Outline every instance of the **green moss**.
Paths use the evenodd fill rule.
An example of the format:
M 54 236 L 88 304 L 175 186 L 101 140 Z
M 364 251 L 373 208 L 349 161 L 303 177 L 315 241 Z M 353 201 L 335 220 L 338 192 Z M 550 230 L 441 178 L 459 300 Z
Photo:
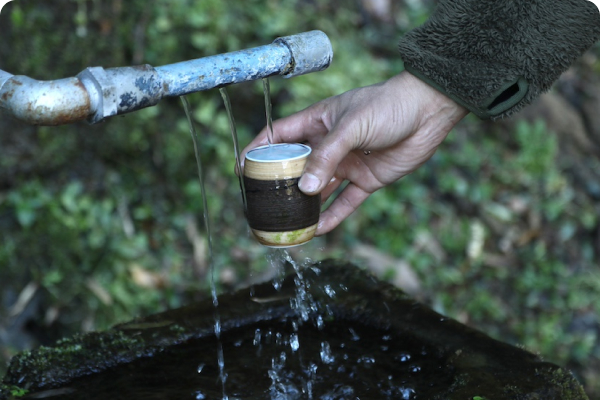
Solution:
M 134 359 L 147 351 L 144 341 L 138 336 L 134 337 L 126 335 L 123 331 L 114 330 L 103 333 L 93 333 L 76 335 L 72 338 L 60 340 L 52 347 L 41 346 L 37 349 L 20 353 L 11 359 L 10 370 L 3 383 L 8 386 L 17 384 L 19 382 L 39 382 L 39 387 L 67 381 L 73 376 L 84 375 L 92 371 L 103 369 L 115 364 L 124 359 Z M 33 385 L 24 389 L 34 389 Z
M 289 242 L 294 243 L 306 232 L 306 228 L 305 228 L 290 232 L 286 234 L 288 239 L 286 240 Z
M 175 324 L 171 326 L 170 325 L 169 329 L 174 332 L 181 334 L 185 333 L 186 331 L 186 330 L 183 326 L 176 324 Z
M 561 398 L 565 400 L 580 399 L 588 399 L 583 388 L 579 382 L 574 378 L 571 372 L 560 368 L 553 371 L 550 375 L 550 382 L 560 390 Z
M 29 391 L 29 390 L 13 385 L 8 385 L 0 384 L 0 398 L 6 398 L 10 400 L 20 398 L 26 395 Z

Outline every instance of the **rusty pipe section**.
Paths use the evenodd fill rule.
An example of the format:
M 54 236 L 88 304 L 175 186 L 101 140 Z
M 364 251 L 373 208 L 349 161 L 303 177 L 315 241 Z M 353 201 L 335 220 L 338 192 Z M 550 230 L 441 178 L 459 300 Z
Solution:
M 328 37 L 322 31 L 312 31 L 280 38 L 269 45 L 156 67 L 148 65 L 105 69 L 101 67 L 89 67 L 75 77 L 51 81 L 38 81 L 25 76 L 15 76 L 0 69 L 0 106 L 19 119 L 28 123 L 38 125 L 61 125 L 83 120 L 96 123 L 112 116 L 130 112 L 155 105 L 164 97 L 173 97 L 237 83 L 277 75 L 287 78 L 326 69 L 332 61 L 333 51 Z
M 12 76 L 4 82 L 0 90 L 0 106 L 7 109 L 17 118 L 28 123 L 36 125 L 59 125 L 84 120 L 90 115 L 90 97 L 86 89 L 79 79 L 73 77 L 54 81 L 38 81 L 25 76 Z

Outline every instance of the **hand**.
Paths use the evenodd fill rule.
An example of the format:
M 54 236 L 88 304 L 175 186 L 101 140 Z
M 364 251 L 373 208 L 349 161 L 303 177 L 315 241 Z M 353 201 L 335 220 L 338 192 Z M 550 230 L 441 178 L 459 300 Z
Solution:
M 308 142 L 313 149 L 298 187 L 308 195 L 322 194 L 323 203 L 347 179 L 348 185 L 321 215 L 316 235 L 322 235 L 332 230 L 354 211 L 372 193 L 414 171 L 430 158 L 455 124 L 467 114 L 467 110 L 406 71 L 384 82 L 353 90 L 324 100 L 288 117 L 273 122 L 273 142 Z M 242 161 L 247 150 L 267 144 L 267 131 L 265 127 L 260 133 L 242 152 Z

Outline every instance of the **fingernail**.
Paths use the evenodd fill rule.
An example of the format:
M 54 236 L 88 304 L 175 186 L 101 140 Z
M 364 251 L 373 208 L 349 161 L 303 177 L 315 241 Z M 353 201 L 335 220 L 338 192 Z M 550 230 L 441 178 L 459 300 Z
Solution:
M 318 178 L 314 175 L 309 173 L 305 173 L 300 180 L 299 185 L 299 187 L 302 192 L 308 193 L 312 193 L 316 191 L 320 185 L 321 182 L 319 178 Z

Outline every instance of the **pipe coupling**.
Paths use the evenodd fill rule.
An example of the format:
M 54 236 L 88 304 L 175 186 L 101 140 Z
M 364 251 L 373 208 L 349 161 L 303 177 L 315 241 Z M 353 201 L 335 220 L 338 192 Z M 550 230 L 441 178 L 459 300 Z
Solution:
M 115 115 L 127 113 L 147 107 L 156 105 L 164 95 L 163 86 L 156 70 L 151 65 L 139 65 L 141 66 L 124 67 L 105 69 L 101 67 L 91 67 L 81 72 L 77 76 L 89 93 L 91 101 L 91 112 L 87 121 L 93 124 Z

